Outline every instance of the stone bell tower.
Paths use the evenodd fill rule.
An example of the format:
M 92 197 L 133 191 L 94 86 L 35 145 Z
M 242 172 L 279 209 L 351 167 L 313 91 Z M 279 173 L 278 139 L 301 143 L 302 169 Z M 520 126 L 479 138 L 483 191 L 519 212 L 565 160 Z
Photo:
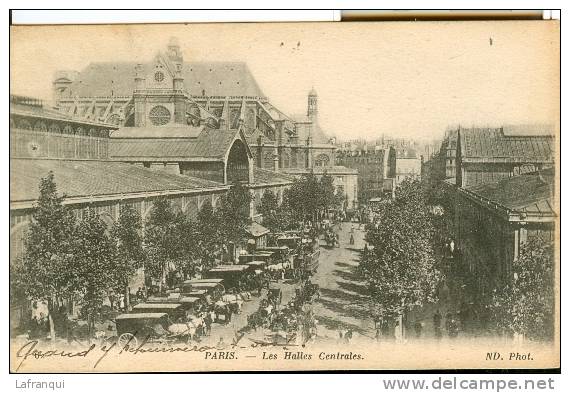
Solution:
M 317 119 L 318 113 L 318 98 L 317 93 L 314 88 L 312 88 L 308 95 L 308 100 L 307 115 L 312 122 L 315 123 Z

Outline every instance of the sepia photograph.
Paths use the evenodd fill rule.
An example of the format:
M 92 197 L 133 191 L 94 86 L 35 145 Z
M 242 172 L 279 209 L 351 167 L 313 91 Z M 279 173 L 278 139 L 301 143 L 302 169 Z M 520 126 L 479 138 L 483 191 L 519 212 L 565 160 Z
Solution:
M 560 366 L 560 22 L 555 20 L 486 21 L 231 23 L 52 25 L 14 25 L 10 26 L 9 171 L 9 365 L 11 373 L 72 373 L 399 370 L 559 370 Z

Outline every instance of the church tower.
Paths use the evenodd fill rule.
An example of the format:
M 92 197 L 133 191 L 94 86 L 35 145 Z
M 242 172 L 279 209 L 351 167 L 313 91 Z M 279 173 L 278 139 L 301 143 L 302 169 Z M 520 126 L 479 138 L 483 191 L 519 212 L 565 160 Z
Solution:
M 315 123 L 317 119 L 318 113 L 318 104 L 317 100 L 318 98 L 317 93 L 314 88 L 312 88 L 308 95 L 308 104 L 307 115 L 312 122 Z
M 184 91 L 183 64 L 183 57 L 177 39 L 172 37 L 168 44 L 166 52 L 159 52 L 155 57 L 152 63 L 146 65 L 138 64 L 135 69 L 135 90 L 133 95 L 135 104 L 135 127 L 155 127 L 179 125 L 186 125 L 186 99 Z

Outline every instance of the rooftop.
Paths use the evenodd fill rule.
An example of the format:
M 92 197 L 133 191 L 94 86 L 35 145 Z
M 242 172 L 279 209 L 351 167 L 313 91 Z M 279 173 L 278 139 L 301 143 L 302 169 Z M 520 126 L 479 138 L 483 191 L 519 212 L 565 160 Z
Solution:
M 204 92 L 208 96 L 242 96 L 265 97 L 246 63 L 242 62 L 185 62 L 182 66 L 182 74 L 186 91 L 191 95 L 202 96 Z M 69 97 L 132 96 L 135 86 L 135 78 L 137 62 L 95 62 L 90 64 L 80 72 L 71 83 L 69 90 Z M 147 75 L 151 73 L 155 62 L 149 62 L 143 65 L 143 72 Z
M 320 175 L 326 173 L 330 175 L 351 174 L 359 174 L 357 169 L 348 168 L 344 166 L 314 166 L 312 169 L 314 174 Z M 309 173 L 311 169 L 309 168 L 285 168 L 286 173 L 298 175 L 299 174 Z
M 75 117 L 51 107 L 41 100 L 30 97 L 11 95 L 10 98 L 10 115 L 18 115 L 28 117 L 33 117 L 45 120 L 58 120 L 70 123 L 75 123 L 79 125 L 91 126 L 95 125 L 110 128 L 118 128 L 114 125 L 100 122 L 96 122 L 82 118 Z
M 146 161 L 170 159 L 178 159 L 186 161 L 195 160 L 209 161 L 222 160 L 239 130 L 215 129 L 204 127 L 199 130 L 195 127 L 148 127 L 150 128 L 130 130 L 124 127 L 111 135 L 111 142 L 109 148 L 109 156 L 115 159 L 122 159 Z M 162 129 L 170 135 L 167 139 L 163 137 Z
M 544 170 L 512 177 L 496 182 L 462 188 L 459 191 L 502 207 L 511 212 L 517 212 L 543 216 L 557 216 L 553 204 L 553 192 L 555 177 L 554 168 Z
M 188 125 L 168 125 L 170 126 L 150 127 L 122 127 L 117 130 L 112 132 L 111 136 L 114 138 L 160 138 L 164 139 L 171 138 L 197 138 L 204 128 L 203 126 L 199 127 L 196 127 Z
M 10 159 L 10 202 L 26 202 L 35 201 L 39 195 L 39 188 L 40 180 L 48 175 L 49 171 L 53 171 L 59 194 L 72 198 L 79 197 L 118 196 L 128 194 L 146 192 L 177 191 L 201 191 L 205 189 L 220 188 L 227 188 L 222 184 L 207 180 L 155 171 L 130 164 L 105 161 L 87 161 L 23 159 Z
M 246 227 L 246 232 L 253 236 L 254 237 L 259 237 L 264 235 L 270 232 L 271 231 L 260 224 L 254 221 Z
M 277 172 L 265 169 L 259 168 L 254 166 L 254 185 L 275 184 L 279 183 L 284 184 L 289 184 L 293 182 L 294 178 L 291 176 L 281 172 Z
M 553 135 L 524 136 L 519 136 L 505 135 L 503 128 L 473 128 L 469 129 L 459 129 L 462 158 L 463 162 L 537 162 L 548 163 L 553 162 L 554 139 Z

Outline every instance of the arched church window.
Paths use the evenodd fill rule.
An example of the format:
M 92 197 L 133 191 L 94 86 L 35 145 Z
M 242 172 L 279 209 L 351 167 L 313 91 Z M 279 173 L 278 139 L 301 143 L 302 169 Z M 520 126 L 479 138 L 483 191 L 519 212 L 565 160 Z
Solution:
M 274 162 L 274 158 L 273 153 L 269 152 L 268 152 L 264 154 L 264 167 L 268 169 L 273 168 Z
M 283 168 L 289 168 L 290 164 L 290 157 L 288 153 L 283 153 L 282 158 L 282 162 Z
M 120 123 L 120 117 L 117 113 L 110 115 L 107 120 L 107 123 L 117 125 Z
M 315 161 L 315 165 L 318 166 L 327 166 L 328 164 L 330 159 L 329 159 L 328 155 L 324 154 L 319 154 L 321 155 L 318 155 Z
M 170 122 L 171 116 L 170 112 L 165 106 L 157 105 L 150 110 L 149 115 L 152 124 L 156 126 L 164 125 Z
M 239 109 L 232 109 L 230 113 L 230 123 L 231 129 L 237 129 L 239 124 Z
M 253 129 L 255 128 L 255 117 L 256 117 L 254 109 L 249 109 L 247 112 L 246 119 L 246 123 L 248 128 Z

